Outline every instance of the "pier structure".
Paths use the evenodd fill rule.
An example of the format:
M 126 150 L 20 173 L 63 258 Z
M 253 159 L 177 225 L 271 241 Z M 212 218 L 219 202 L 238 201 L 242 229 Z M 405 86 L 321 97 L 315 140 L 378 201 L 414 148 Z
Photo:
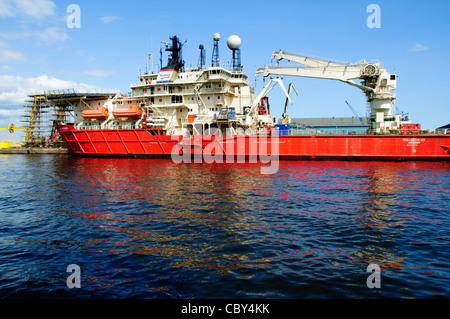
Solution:
M 24 108 L 21 121 L 25 129 L 23 144 L 24 148 L 66 148 L 63 142 L 55 129 L 55 124 L 68 123 L 73 122 L 73 105 L 76 103 L 81 103 L 86 100 L 105 99 L 112 97 L 119 92 L 116 90 L 94 89 L 63 89 L 57 90 L 46 91 L 36 94 L 28 95 Z

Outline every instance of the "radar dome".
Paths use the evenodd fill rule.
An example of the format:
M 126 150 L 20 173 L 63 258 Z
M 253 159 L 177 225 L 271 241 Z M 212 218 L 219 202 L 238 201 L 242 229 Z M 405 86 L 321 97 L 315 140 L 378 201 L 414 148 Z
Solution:
M 219 41 L 220 39 L 220 34 L 219 33 L 215 33 L 213 37 L 213 38 L 215 41 Z
M 236 35 L 233 35 L 229 37 L 227 41 L 227 45 L 231 50 L 235 50 L 239 49 L 241 45 L 241 41 L 240 37 Z

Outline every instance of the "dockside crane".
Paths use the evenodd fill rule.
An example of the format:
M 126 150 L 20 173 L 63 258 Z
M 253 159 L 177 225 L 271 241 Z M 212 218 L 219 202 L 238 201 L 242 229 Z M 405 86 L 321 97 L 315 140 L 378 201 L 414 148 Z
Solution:
M 348 102 L 349 101 L 345 101 L 348 106 L 355 116 L 356 117 L 358 117 L 362 125 L 364 125 L 364 123 L 363 119 L 357 112 Z
M 393 91 L 397 86 L 397 75 L 389 73 L 382 67 L 381 63 L 369 63 L 364 60 L 356 63 L 346 63 L 312 57 L 300 54 L 279 50 L 281 51 L 272 53 L 272 59 L 281 60 L 285 59 L 300 64 L 295 67 L 267 66 L 257 69 L 255 76 L 261 74 L 265 77 L 270 75 L 293 76 L 333 80 L 337 80 L 359 88 L 364 92 L 371 107 L 371 112 L 370 117 L 371 127 L 375 132 L 379 132 L 385 129 L 396 129 L 400 123 L 394 123 L 393 119 L 393 107 L 396 96 Z M 354 82 L 357 78 L 363 81 L 360 83 Z

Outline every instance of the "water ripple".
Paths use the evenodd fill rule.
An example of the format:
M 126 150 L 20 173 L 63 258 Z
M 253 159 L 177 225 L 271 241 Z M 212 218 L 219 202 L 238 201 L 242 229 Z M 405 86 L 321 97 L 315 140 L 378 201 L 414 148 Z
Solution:
M 261 175 L 257 164 L 178 165 L 166 160 L 87 159 L 64 156 L 16 156 L 0 156 L 0 197 L 1 201 L 0 220 L 0 297 L 119 298 L 395 298 L 449 297 L 449 211 L 447 207 L 450 197 L 450 163 L 308 162 L 281 162 L 279 172 L 274 175 Z M 82 288 L 75 290 L 66 287 L 66 267 L 74 262 L 82 268 Z M 375 291 L 366 287 L 367 267 L 371 263 L 379 264 L 382 271 L 382 288 Z

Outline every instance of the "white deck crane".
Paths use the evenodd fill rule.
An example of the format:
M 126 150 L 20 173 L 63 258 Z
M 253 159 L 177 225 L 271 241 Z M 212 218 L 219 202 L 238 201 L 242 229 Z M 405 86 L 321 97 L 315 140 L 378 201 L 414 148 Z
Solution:
M 288 95 L 286 98 L 285 104 L 284 111 L 282 115 L 282 124 L 289 124 L 291 123 L 291 119 L 289 115 L 288 114 L 288 109 L 289 101 L 293 102 L 289 99 L 292 89 L 293 89 L 298 97 L 298 93 L 295 87 L 291 82 L 289 85 L 288 91 Z
M 305 77 L 334 80 L 338 80 L 359 88 L 364 92 L 371 107 L 370 117 L 371 127 L 375 132 L 394 129 L 398 129 L 401 120 L 393 116 L 393 107 L 396 97 L 393 91 L 397 85 L 397 78 L 396 74 L 390 74 L 383 68 L 380 63 L 369 63 L 364 60 L 357 63 L 345 63 L 311 57 L 295 53 L 291 53 L 281 50 L 278 52 L 273 52 L 272 59 L 280 60 L 285 59 L 300 64 L 300 66 L 294 67 L 272 67 L 266 66 L 262 69 L 256 69 L 256 76 L 262 73 L 264 77 L 271 75 L 281 75 Z M 352 81 L 356 79 L 362 79 L 362 84 Z
M 281 87 L 283 91 L 291 103 L 293 103 L 283 83 L 282 79 L 278 78 L 273 78 L 275 79 L 270 79 L 269 83 L 268 83 L 253 101 L 250 109 L 246 116 L 245 123 L 250 126 L 255 126 L 259 123 L 268 124 L 272 124 L 273 120 L 271 115 L 258 115 L 258 107 L 260 102 L 275 86 L 278 82 Z M 272 82 L 274 84 L 271 86 Z

